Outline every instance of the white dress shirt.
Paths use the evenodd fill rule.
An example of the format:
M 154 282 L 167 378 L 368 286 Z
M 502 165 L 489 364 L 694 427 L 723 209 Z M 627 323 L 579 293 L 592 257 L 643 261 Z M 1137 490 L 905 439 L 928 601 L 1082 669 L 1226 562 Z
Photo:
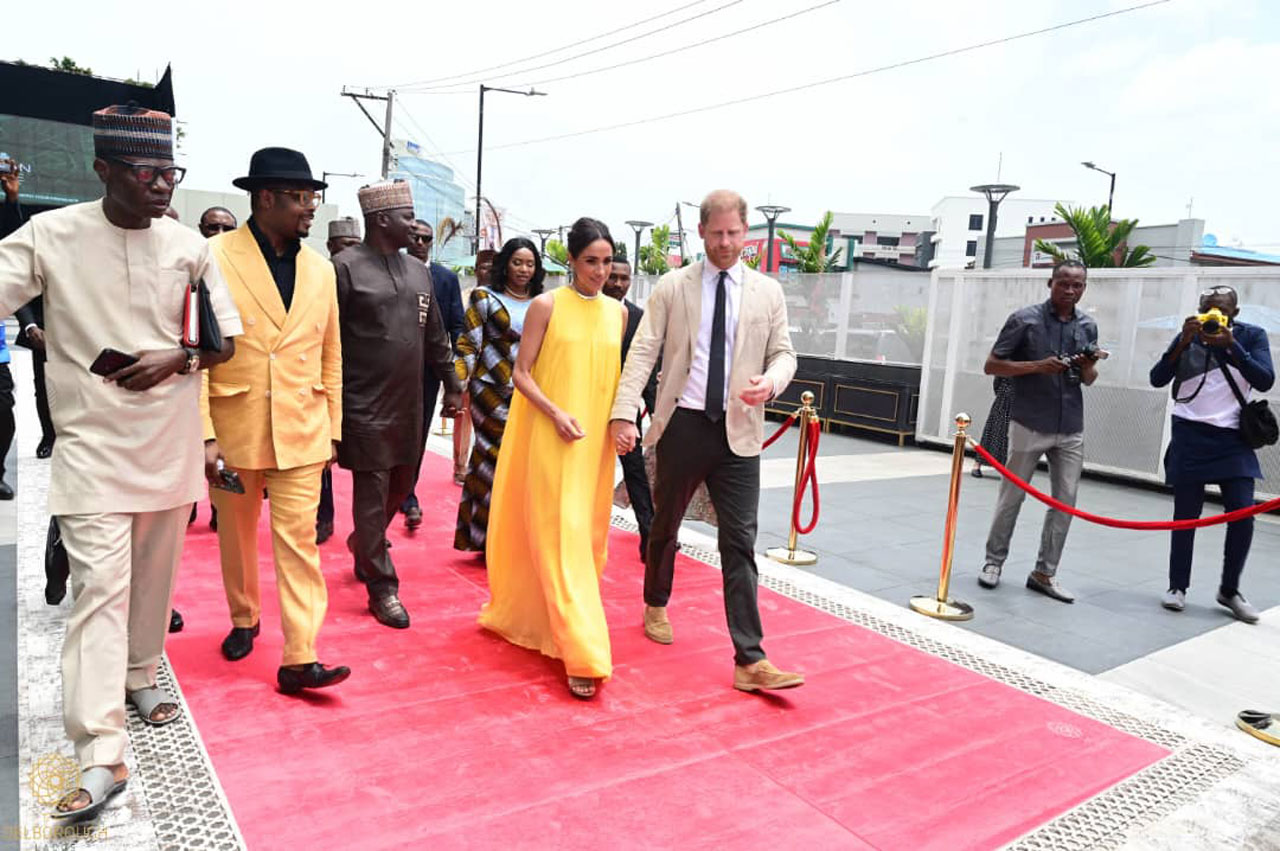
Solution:
M 721 270 L 709 261 L 703 263 L 701 317 L 688 379 L 678 405 L 682 407 L 701 411 L 705 409 L 706 394 L 717 285 Z M 742 294 L 743 269 L 739 260 L 727 271 L 725 313 L 724 399 L 727 407 L 729 400 L 729 378 L 732 368 L 732 358 Z

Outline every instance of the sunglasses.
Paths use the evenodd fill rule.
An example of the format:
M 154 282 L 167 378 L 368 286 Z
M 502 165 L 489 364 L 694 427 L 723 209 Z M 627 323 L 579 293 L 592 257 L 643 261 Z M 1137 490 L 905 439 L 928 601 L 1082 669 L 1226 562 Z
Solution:
M 410 234 L 410 239 L 415 242 L 429 244 L 433 243 L 433 235 Z
M 215 223 L 201 224 L 201 230 L 213 233 L 228 232 L 236 230 L 236 226 L 234 225 Z
M 112 158 L 112 161 L 129 168 L 140 182 L 149 186 L 155 183 L 158 178 L 163 177 L 166 183 L 175 187 L 185 178 L 186 169 L 178 166 L 158 166 L 133 163 L 122 159 Z
M 322 200 L 319 192 L 312 190 L 271 189 L 274 194 L 287 196 L 293 199 L 300 205 L 307 208 L 315 208 L 319 206 Z

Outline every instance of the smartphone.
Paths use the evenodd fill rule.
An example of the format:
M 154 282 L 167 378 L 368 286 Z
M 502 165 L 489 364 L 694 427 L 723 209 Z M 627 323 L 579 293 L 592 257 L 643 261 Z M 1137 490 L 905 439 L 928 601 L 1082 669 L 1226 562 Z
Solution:
M 218 469 L 218 481 L 209 483 L 211 487 L 221 489 L 232 493 L 244 495 L 245 491 L 243 484 L 238 475 L 234 470 L 227 469 L 219 458 Z
M 89 367 L 91 373 L 105 377 L 119 370 L 138 362 L 138 357 L 110 348 L 104 348 Z

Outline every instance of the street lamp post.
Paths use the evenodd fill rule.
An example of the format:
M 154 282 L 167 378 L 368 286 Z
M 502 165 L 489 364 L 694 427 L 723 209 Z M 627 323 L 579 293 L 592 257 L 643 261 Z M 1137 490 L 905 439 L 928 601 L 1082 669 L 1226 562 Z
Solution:
M 528 97 L 535 96 L 545 96 L 547 93 L 537 91 L 531 87 L 528 91 L 524 91 L 497 87 L 490 87 L 480 83 L 479 90 L 478 132 L 476 188 L 475 231 L 473 243 L 473 253 L 478 254 L 479 246 L 481 222 L 482 170 L 484 115 L 484 101 L 486 91 L 492 91 L 516 94 Z
M 633 267 L 639 274 L 640 252 L 640 240 L 642 231 L 647 227 L 652 227 L 653 222 L 638 220 L 629 220 L 625 223 L 633 228 L 635 235 L 635 256 L 633 259 Z
M 986 235 L 983 268 L 988 269 L 992 268 L 992 258 L 997 220 L 998 207 L 1007 195 L 1021 188 L 1011 184 L 985 184 L 971 187 L 970 190 L 984 195 L 988 201 L 987 231 Z
M 338 176 L 354 178 L 361 177 L 364 175 L 357 173 L 341 173 L 322 171 L 322 182 L 327 183 L 328 176 Z M 321 200 L 324 204 L 327 187 L 321 190 Z
M 1083 161 L 1081 164 L 1087 168 L 1108 175 L 1110 179 L 1110 185 L 1108 199 L 1108 208 L 1109 216 L 1114 220 L 1113 209 L 1113 203 L 1116 175 L 1115 173 L 1098 167 L 1091 161 Z
M 774 236 L 776 219 L 782 214 L 791 211 L 788 207 L 776 205 L 763 205 L 754 208 L 766 217 L 768 224 L 768 246 L 765 273 L 770 274 L 774 273 Z

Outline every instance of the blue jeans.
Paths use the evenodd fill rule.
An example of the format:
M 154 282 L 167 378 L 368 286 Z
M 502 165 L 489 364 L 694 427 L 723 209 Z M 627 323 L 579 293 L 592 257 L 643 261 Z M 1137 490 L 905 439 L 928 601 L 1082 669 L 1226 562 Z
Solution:
M 1219 590 L 1222 595 L 1229 597 L 1238 592 L 1238 584 L 1251 544 L 1254 526 L 1253 517 L 1229 523 L 1226 532 L 1222 575 Z M 1195 529 L 1172 531 L 1169 567 L 1169 586 L 1171 590 L 1186 591 L 1189 586 L 1192 565 Z M 1174 489 L 1174 520 L 1200 518 L 1203 509 L 1205 483 L 1195 482 L 1176 485 Z M 1254 478 L 1232 478 L 1216 483 L 1221 488 L 1224 508 L 1228 512 L 1254 505 L 1255 482 Z

